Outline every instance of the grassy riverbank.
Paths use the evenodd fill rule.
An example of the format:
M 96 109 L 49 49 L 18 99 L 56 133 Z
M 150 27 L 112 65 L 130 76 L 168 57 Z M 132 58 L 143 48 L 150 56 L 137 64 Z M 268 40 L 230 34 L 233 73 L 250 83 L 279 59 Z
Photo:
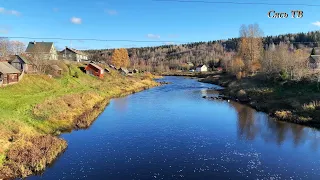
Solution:
M 17 177 L 24 177 L 37 171 L 41 171 L 60 153 L 67 147 L 67 143 L 62 139 L 57 137 L 60 133 L 70 131 L 74 129 L 87 128 L 102 111 L 111 98 L 117 97 L 140 91 L 158 85 L 158 83 L 154 82 L 151 75 L 140 74 L 133 77 L 125 77 L 113 70 L 106 75 L 104 79 L 99 79 L 85 74 L 79 69 L 78 65 L 72 65 L 68 67 L 64 64 L 60 64 L 64 70 L 64 74 L 59 78 L 51 78 L 46 75 L 25 75 L 22 81 L 17 84 L 0 89 L 0 178 Z M 78 78 L 73 76 L 78 73 Z
M 275 117 L 276 119 L 320 128 L 320 93 L 316 82 L 304 81 L 297 82 L 291 81 L 267 81 L 264 77 L 259 75 L 238 80 L 234 76 L 226 74 L 215 74 L 217 75 L 212 75 L 200 80 L 202 82 L 211 83 L 226 87 L 221 93 L 232 99 L 237 100 L 243 103 L 247 104 L 256 109 L 268 113 L 271 117 Z

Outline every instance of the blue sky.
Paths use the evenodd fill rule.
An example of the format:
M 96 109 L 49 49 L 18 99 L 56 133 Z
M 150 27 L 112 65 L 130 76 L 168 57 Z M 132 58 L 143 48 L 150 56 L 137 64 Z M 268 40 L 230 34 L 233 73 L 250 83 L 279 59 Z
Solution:
M 265 35 L 276 35 L 284 33 L 306 32 L 316 30 L 320 30 L 320 7 L 291 6 L 242 5 L 220 4 L 190 3 L 168 2 L 157 2 L 150 0 L 111 0 L 107 1 L 99 0 L 56 0 L 52 1 L 40 0 L 0 0 L 0 36 L 16 36 L 69 38 L 94 39 L 117 39 L 165 41 L 169 43 L 180 42 L 191 42 L 224 39 L 238 36 L 241 24 L 247 24 L 258 23 L 263 31 Z M 57 47 L 71 46 L 78 49 L 93 49 L 148 46 L 163 45 L 165 42 L 107 42 L 85 41 L 76 41 L 50 40 L 56 43 Z M 293 10 L 304 10 L 304 17 L 301 19 L 271 19 L 267 17 L 267 13 L 271 10 L 290 13 Z M 314 0 L 263 0 L 259 1 L 253 0 L 229 0 L 227 1 L 242 2 L 292 3 L 319 4 Z M 32 41 L 33 40 L 19 39 L 24 42 Z

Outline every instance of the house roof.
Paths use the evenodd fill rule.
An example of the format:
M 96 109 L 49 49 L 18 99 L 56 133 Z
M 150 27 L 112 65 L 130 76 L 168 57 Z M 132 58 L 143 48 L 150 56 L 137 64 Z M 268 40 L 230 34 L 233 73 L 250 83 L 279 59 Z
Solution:
M 20 71 L 15 68 L 7 62 L 0 62 L 0 72 L 4 74 L 20 73 L 21 73 Z
M 86 55 L 86 54 L 78 50 L 72 48 L 66 47 L 65 49 L 60 52 L 61 53 L 65 53 L 63 52 L 67 49 L 72 52 L 76 54 L 85 55 Z
M 315 50 L 315 55 L 320 55 L 320 48 L 314 48 Z
M 51 49 L 53 45 L 53 42 L 29 42 L 28 46 L 26 50 L 27 53 L 33 53 L 37 52 L 46 53 L 50 53 Z
M 320 63 L 320 55 L 311 55 L 310 58 L 310 62 L 313 63 L 317 63 L 315 62 Z
M 15 60 L 16 57 L 22 60 L 24 63 L 29 64 L 30 64 L 30 62 L 26 56 L 22 55 L 13 55 L 9 56 L 9 57 L 8 61 L 11 62 L 14 60 Z
M 103 68 L 93 63 L 88 64 L 100 70 L 105 70 Z
M 202 67 L 206 65 L 198 65 L 197 68 L 201 68 Z
M 120 67 L 119 70 L 125 72 L 125 73 L 129 73 L 129 72 L 126 68 L 122 67 Z
M 55 70 L 59 71 L 60 69 L 62 72 L 62 67 L 61 69 L 58 65 L 51 65 L 51 67 Z

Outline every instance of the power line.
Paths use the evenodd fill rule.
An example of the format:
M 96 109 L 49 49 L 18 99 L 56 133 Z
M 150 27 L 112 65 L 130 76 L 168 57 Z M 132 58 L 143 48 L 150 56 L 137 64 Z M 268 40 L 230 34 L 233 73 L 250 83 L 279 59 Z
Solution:
M 226 4 L 243 5 L 264 5 L 281 6 L 305 6 L 316 7 L 320 7 L 320 5 L 318 4 L 301 4 L 283 3 L 276 3 L 252 2 L 242 2 L 228 1 L 224 2 L 220 1 L 214 1 L 196 0 L 153 0 L 151 1 L 160 2 L 170 2 L 187 3 L 198 3 L 215 4 Z
M 85 38 L 62 38 L 44 37 L 27 37 L 23 36 L 19 37 L 11 37 L 7 36 L 5 37 L 0 37 L 0 38 L 17 39 L 23 39 L 42 40 L 57 40 L 76 41 L 91 41 L 110 42 L 134 42 L 141 43 L 139 42 L 162 43 L 168 43 L 167 45 L 173 45 L 177 43 L 186 44 L 200 43 L 217 42 L 224 43 L 228 41 L 232 41 L 232 42 L 234 41 L 229 39 L 227 40 L 221 40 L 203 41 L 198 41 L 194 42 L 188 41 L 190 42 L 182 41 L 156 41 L 148 40 L 150 41 L 144 40 L 123 40 L 117 39 L 119 40 L 113 39 L 103 39 Z M 294 44 L 320 44 L 320 40 L 319 42 L 314 41 L 310 42 L 297 41 L 293 42 L 287 41 L 281 41 L 279 42 Z M 270 44 L 268 43 L 263 43 L 266 44 Z M 170 43 L 174 43 L 172 44 L 168 44 Z

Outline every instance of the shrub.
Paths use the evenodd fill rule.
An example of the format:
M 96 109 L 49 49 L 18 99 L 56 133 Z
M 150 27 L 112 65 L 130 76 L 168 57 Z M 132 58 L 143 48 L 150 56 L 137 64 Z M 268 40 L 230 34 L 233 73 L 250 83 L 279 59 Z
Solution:
M 236 77 L 239 81 L 242 77 L 242 72 L 238 72 L 236 75 Z
M 313 101 L 307 104 L 304 104 L 302 108 L 303 108 L 303 109 L 308 111 L 309 110 L 313 111 L 314 110 L 319 110 L 320 108 L 320 101 Z
M 77 78 L 79 78 L 78 72 L 75 72 L 75 73 L 74 77 Z
M 289 77 L 288 73 L 284 71 L 282 71 L 281 70 L 280 75 L 281 80 L 287 80 Z

